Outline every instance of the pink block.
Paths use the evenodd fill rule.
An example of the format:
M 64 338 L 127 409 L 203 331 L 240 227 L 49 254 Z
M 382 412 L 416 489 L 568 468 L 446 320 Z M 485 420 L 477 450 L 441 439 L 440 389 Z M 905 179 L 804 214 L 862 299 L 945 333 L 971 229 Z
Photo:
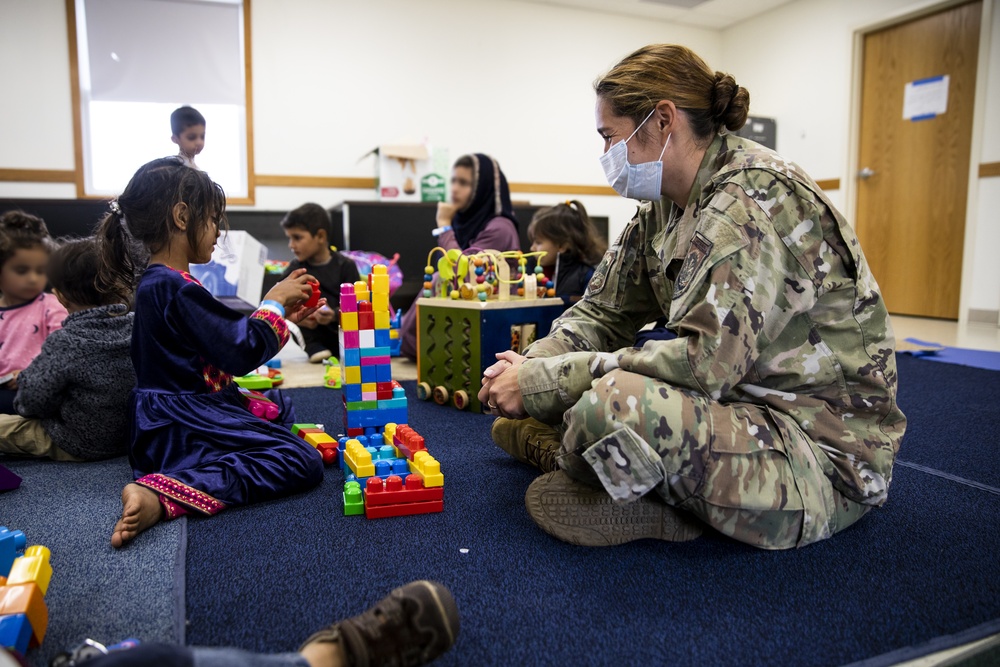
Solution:
M 356 349 L 360 347 L 359 331 L 342 331 L 344 338 L 344 345 L 345 349 Z
M 374 366 L 378 365 L 382 363 L 391 363 L 389 362 L 382 362 L 378 361 L 382 357 L 361 357 L 361 366 L 365 367 L 370 366 Z
M 357 298 L 352 284 L 348 283 L 341 284 L 340 305 L 341 312 L 357 312 Z
M 377 401 L 377 392 L 362 392 L 362 401 Z

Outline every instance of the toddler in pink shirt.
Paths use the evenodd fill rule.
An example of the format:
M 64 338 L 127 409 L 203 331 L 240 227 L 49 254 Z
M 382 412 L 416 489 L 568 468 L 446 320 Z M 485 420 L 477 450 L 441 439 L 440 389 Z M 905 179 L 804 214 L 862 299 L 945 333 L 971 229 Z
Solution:
M 60 328 L 67 311 L 54 296 L 43 291 L 47 283 L 46 270 L 51 249 L 51 243 L 46 226 L 40 218 L 20 211 L 10 211 L 0 216 L 0 413 L 14 414 L 13 401 L 17 386 L 17 375 L 39 354 L 43 342 L 50 332 Z

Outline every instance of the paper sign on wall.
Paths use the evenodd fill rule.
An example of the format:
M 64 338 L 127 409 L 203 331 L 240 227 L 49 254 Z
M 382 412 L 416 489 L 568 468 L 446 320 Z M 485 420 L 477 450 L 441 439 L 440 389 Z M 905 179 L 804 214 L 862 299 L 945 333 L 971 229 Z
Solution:
M 904 90 L 904 99 L 903 116 L 904 120 L 918 121 L 931 119 L 946 112 L 950 75 L 944 75 L 922 79 L 907 83 Z

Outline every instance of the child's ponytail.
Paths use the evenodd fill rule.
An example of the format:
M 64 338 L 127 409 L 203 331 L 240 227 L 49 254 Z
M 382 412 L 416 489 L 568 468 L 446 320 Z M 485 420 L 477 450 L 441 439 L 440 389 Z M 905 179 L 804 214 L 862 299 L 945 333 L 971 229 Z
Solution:
M 131 304 L 137 274 L 140 268 L 134 256 L 134 243 L 129 236 L 124 217 L 117 200 L 110 202 L 111 211 L 98 223 L 95 233 L 100 261 L 95 283 L 99 292 L 114 297 L 115 302 Z

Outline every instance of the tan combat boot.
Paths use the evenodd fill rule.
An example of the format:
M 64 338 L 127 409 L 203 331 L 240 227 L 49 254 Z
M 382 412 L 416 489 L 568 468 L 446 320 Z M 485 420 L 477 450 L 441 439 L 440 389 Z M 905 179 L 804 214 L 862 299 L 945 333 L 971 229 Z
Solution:
M 555 428 L 532 418 L 520 420 L 500 417 L 494 421 L 491 432 L 492 439 L 499 447 L 519 461 L 535 466 L 543 472 L 551 472 L 559 469 L 555 459 L 560 452 L 561 432 Z

